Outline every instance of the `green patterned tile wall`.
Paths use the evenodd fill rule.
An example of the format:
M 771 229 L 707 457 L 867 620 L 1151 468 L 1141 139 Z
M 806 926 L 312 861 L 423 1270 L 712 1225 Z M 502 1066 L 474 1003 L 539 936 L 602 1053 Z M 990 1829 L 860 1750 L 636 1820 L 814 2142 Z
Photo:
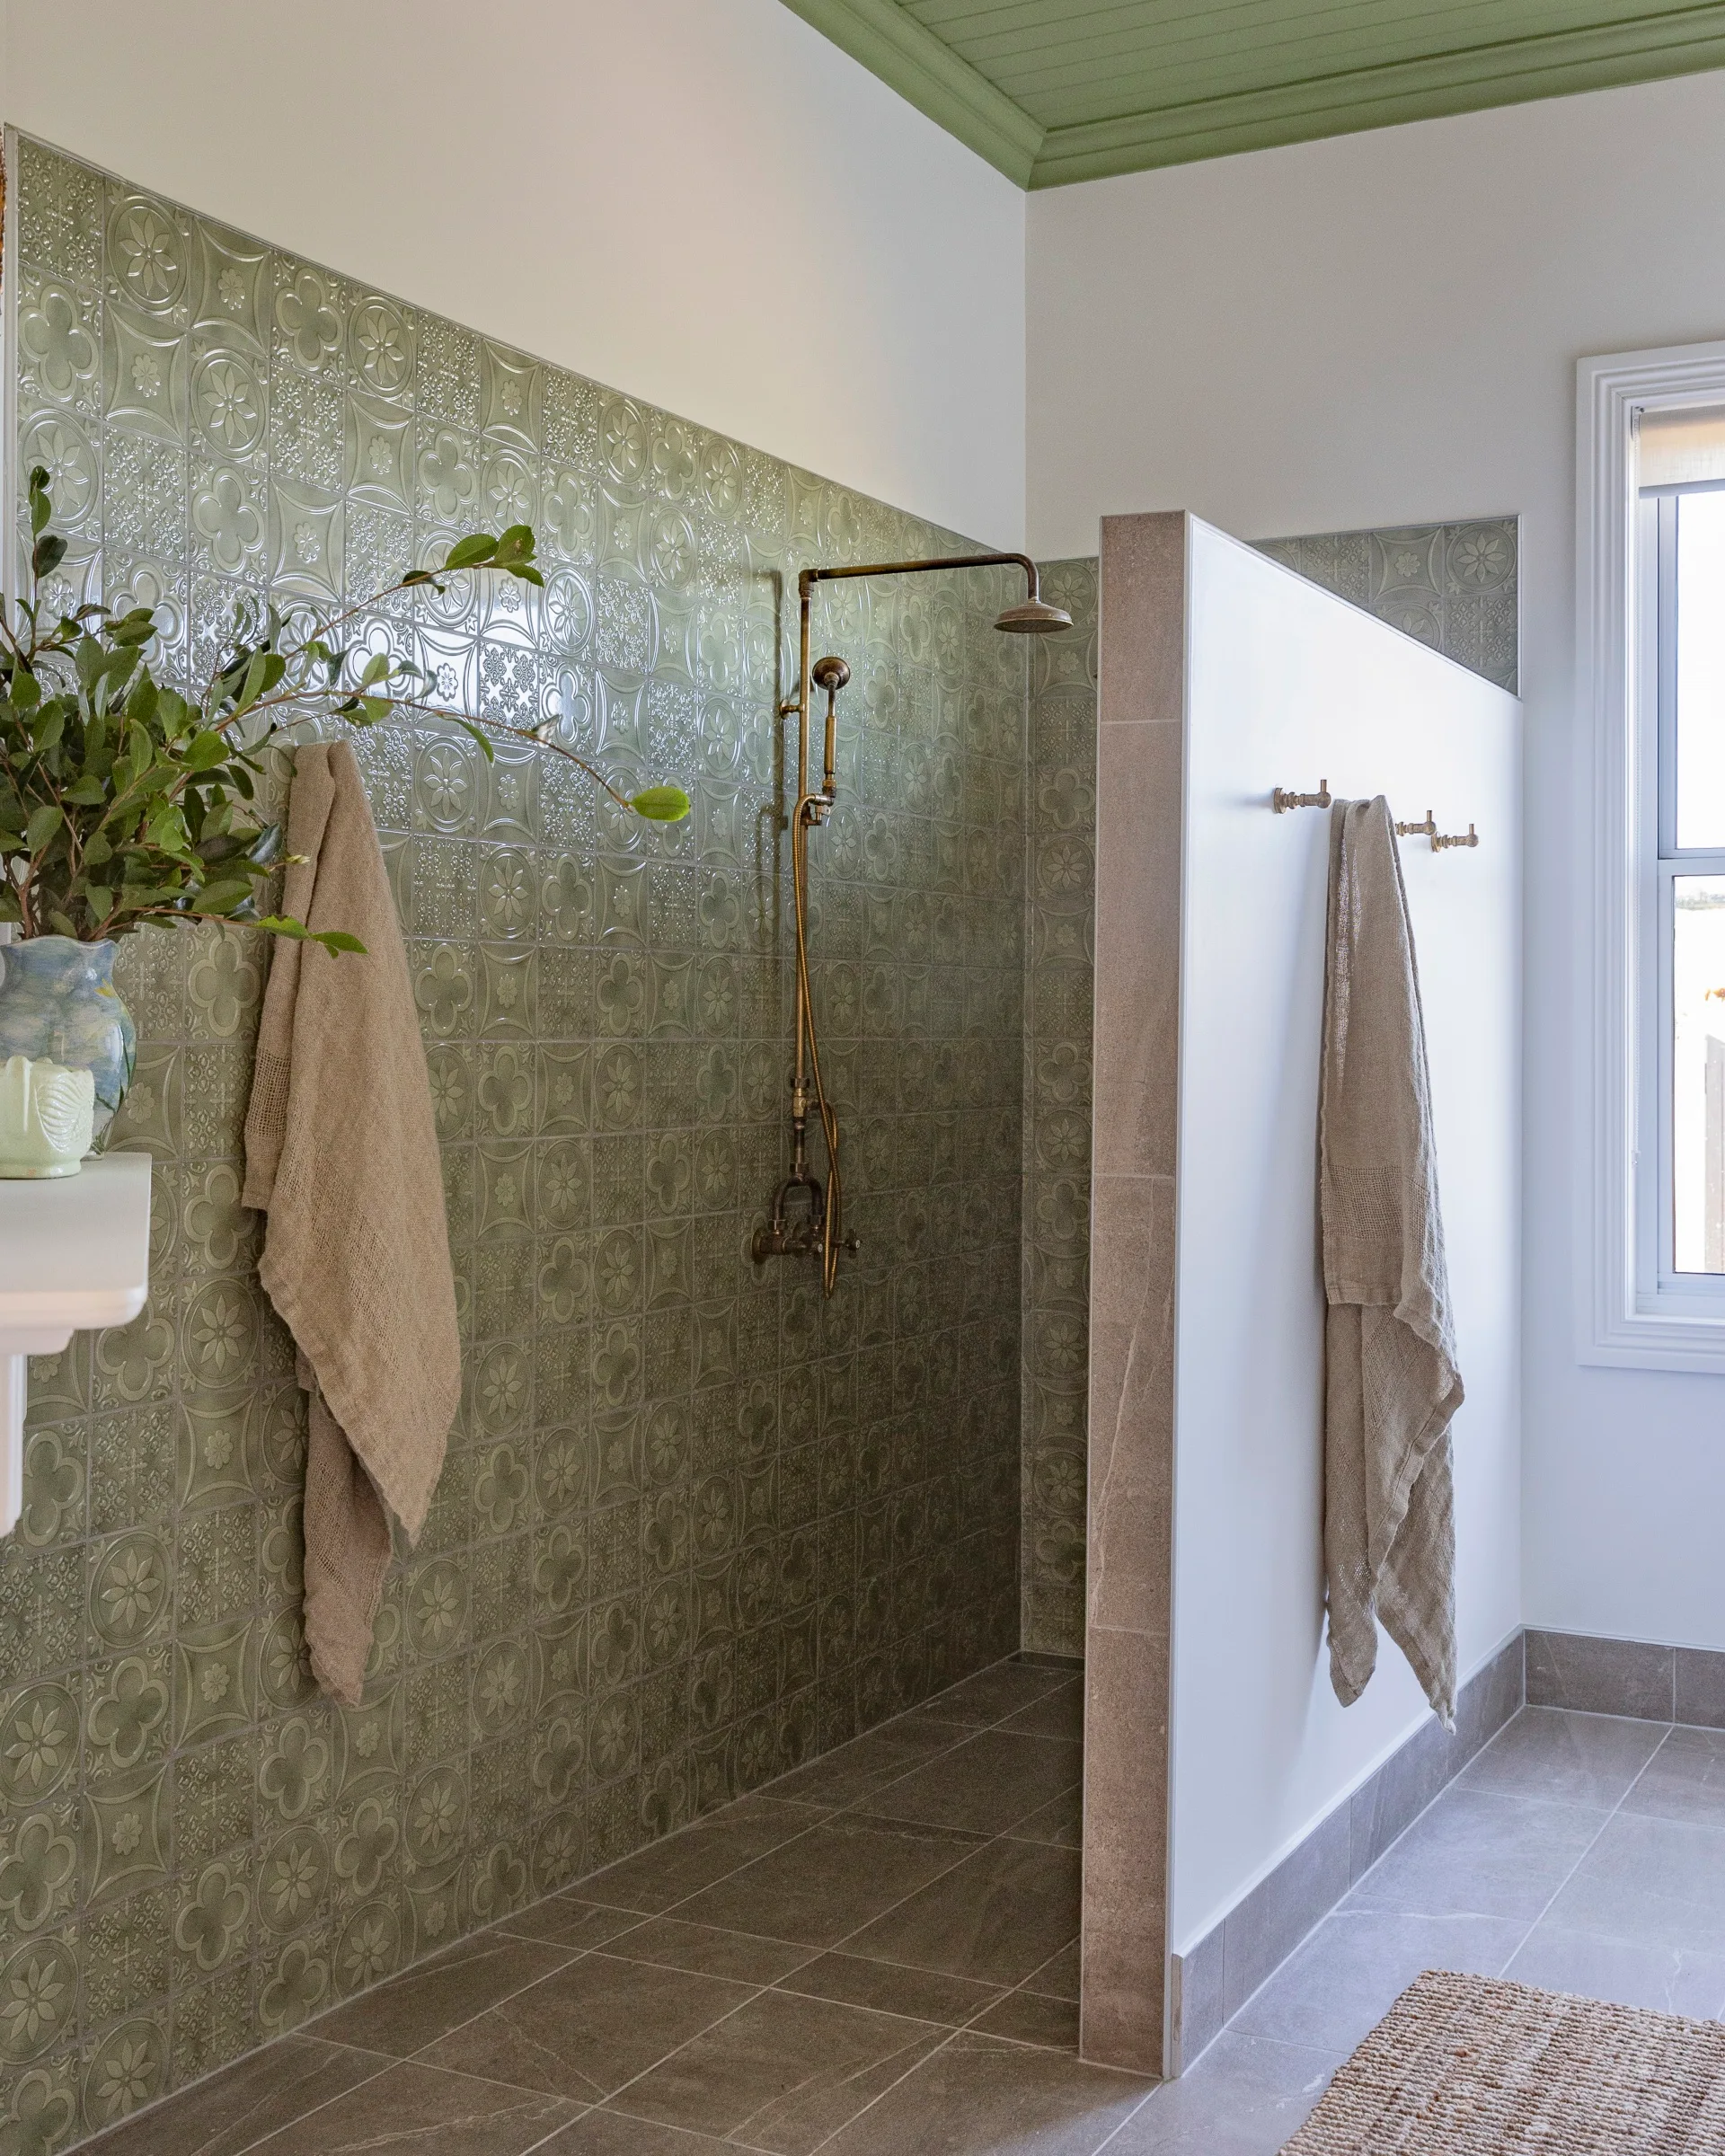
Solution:
M 363 1707 L 338 1712 L 308 1688 L 298 1616 L 303 1420 L 288 1340 L 257 1285 L 258 1222 L 238 1206 L 250 1056 L 267 954 L 249 937 L 154 932 L 128 944 L 119 974 L 142 1042 L 121 1138 L 156 1160 L 152 1301 L 141 1320 L 32 1365 L 25 1515 L 0 1554 L 0 2149 L 57 2149 L 494 1916 L 751 1787 L 1019 1643 L 1025 655 L 989 626 L 1005 587 L 985 576 L 829 588 L 815 633 L 855 667 L 840 736 L 843 805 L 814 847 L 816 982 L 864 1253 L 827 1306 L 809 1271 L 751 1266 L 748 1238 L 783 1166 L 788 1007 L 783 686 L 799 564 L 951 551 L 952 536 L 23 143 L 13 163 L 16 258 L 8 261 L 22 464 L 46 464 L 69 535 L 65 592 L 156 605 L 175 669 L 207 669 L 235 597 L 270 590 L 360 597 L 462 527 L 531 520 L 548 570 L 543 601 L 509 584 L 387 611 L 367 629 L 438 668 L 445 694 L 554 726 L 630 783 L 682 777 L 695 814 L 667 834 L 611 814 L 561 761 L 530 751 L 485 765 L 465 737 L 434 725 L 358 744 L 406 926 L 440 1133 L 465 1339 L 466 1397 L 427 1531 L 391 1578 Z
M 1512 517 L 1315 535 L 1267 542 L 1259 550 L 1512 693 L 1517 689 L 1518 643 L 1518 526 Z
M 1091 1003 L 1093 907 L 1097 562 L 1090 559 L 1048 564 L 1044 580 L 1084 634 L 1046 643 L 1032 659 L 1027 797 L 1026 1053 L 1023 1308 L 1022 1627 L 1026 1648 L 1075 1656 L 1083 1653 L 1090 1150 Z M 1517 526 L 1514 518 L 1314 536 L 1267 543 L 1261 551 L 1513 692 L 1517 677 Z
M 1076 634 L 1042 641 L 1031 658 L 1026 831 L 1025 1145 L 1021 1580 L 1022 1638 L 1029 1649 L 1073 1655 L 1083 1654 L 1086 1484 L 1088 1281 L 1096 753 L 1097 565 L 1093 559 L 1053 562 L 1041 570 L 1046 595 L 1072 614 Z

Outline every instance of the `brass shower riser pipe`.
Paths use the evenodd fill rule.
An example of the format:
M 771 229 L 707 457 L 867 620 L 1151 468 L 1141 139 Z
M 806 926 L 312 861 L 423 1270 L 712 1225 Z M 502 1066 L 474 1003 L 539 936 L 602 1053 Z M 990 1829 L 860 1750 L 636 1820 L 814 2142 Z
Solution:
M 792 872 L 796 947 L 794 1069 L 792 1084 L 792 1168 L 777 1192 L 770 1224 L 756 1233 L 753 1250 L 757 1262 L 772 1256 L 808 1254 L 820 1259 L 825 1294 L 834 1294 L 840 1249 L 857 1250 L 857 1238 L 844 1236 L 837 1117 L 825 1095 L 809 985 L 806 923 L 808 833 L 827 821 L 836 800 L 836 708 L 837 693 L 851 677 L 844 660 L 825 658 L 811 666 L 810 617 L 812 588 L 820 582 L 992 567 L 1018 567 L 1027 578 L 1027 599 L 999 615 L 995 626 L 1003 631 L 1038 633 L 1071 627 L 1069 616 L 1040 601 L 1038 569 L 1028 554 L 998 552 L 804 570 L 800 573 L 799 676 L 797 694 L 780 704 L 781 717 L 795 712 L 798 720 L 797 789 L 792 820 Z M 810 691 L 817 685 L 827 693 L 821 786 L 810 786 Z M 813 1097 L 827 1152 L 827 1176 L 825 1188 L 806 1166 L 806 1131 L 811 1078 Z M 806 1194 L 809 1208 L 806 1224 L 793 1224 L 787 1216 L 786 1201 L 793 1191 Z

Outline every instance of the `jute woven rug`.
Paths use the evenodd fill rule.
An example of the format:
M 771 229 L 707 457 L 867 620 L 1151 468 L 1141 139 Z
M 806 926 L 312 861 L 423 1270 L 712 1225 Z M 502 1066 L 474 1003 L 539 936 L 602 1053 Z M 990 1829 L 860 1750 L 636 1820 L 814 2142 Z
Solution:
M 1282 2156 L 1720 2156 L 1725 2150 L 1725 2026 L 1552 1993 L 1511 1982 L 1429 1971 L 1419 1977 L 1337 2073 L 1323 2099 Z

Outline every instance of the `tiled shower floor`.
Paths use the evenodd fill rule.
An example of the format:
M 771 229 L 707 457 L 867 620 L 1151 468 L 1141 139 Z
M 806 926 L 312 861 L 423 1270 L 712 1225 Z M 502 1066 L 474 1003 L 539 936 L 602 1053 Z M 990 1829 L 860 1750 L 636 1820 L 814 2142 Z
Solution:
M 425 1964 L 102 2137 L 99 2156 L 1271 2156 L 1296 2131 L 1334 2069 L 1422 1967 L 1445 1966 L 1712 2018 L 1725 2013 L 1725 1734 L 1544 1710 L 1525 1710 L 1376 1865 L 1181 2082 L 1163 2087 L 1081 2063 L 1075 2055 L 1080 1694 L 1075 1678 L 1005 1663 L 709 1819 Z

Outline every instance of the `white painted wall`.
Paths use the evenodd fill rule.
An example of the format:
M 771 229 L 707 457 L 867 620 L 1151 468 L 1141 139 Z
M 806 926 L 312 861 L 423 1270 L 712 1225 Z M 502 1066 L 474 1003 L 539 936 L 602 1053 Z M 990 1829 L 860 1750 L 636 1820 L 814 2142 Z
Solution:
M 506 8 L 432 0 L 296 0 L 292 7 L 216 1 L 0 0 L 0 117 L 88 160 L 400 296 L 994 545 L 1021 545 L 1023 518 L 1023 222 L 1020 191 L 774 0 L 516 0 Z
M 1585 1057 L 1579 923 L 1587 911 L 1586 751 L 1572 710 L 1574 362 L 1578 356 L 1725 335 L 1725 73 L 1363 135 L 1034 195 L 1030 204 L 1030 461 L 1031 543 L 1046 558 L 1093 550 L 1098 514 L 1189 507 L 1247 538 L 1518 511 L 1522 519 L 1523 692 L 1526 712 L 1526 1618 L 1535 1624 L 1725 1648 L 1725 1383 L 1715 1378 L 1583 1368 L 1577 1357 L 1572 1239 L 1579 1233 L 1575 1088 Z
M 1177 1323 L 1172 1938 L 1176 1952 L 1193 1946 L 1253 1882 L 1428 1715 L 1418 1683 L 1387 1639 L 1362 1700 L 1344 1711 L 1330 1686 L 1322 1613 L 1322 1293 L 1316 1241 L 1316 1129 L 1330 818 L 1323 811 L 1269 812 L 1271 787 L 1312 791 L 1322 775 L 1342 798 L 1383 794 L 1410 821 L 1434 808 L 1441 830 L 1480 827 L 1481 847 L 1435 855 L 1423 839 L 1402 841 L 1402 862 L 1420 970 L 1453 1309 L 1466 1400 L 1455 1422 L 1459 1663 L 1465 1676 L 1520 1623 L 1519 1238 L 1520 974 L 1519 720 L 1516 700 L 1208 526 L 1193 522 L 1190 556 Z

